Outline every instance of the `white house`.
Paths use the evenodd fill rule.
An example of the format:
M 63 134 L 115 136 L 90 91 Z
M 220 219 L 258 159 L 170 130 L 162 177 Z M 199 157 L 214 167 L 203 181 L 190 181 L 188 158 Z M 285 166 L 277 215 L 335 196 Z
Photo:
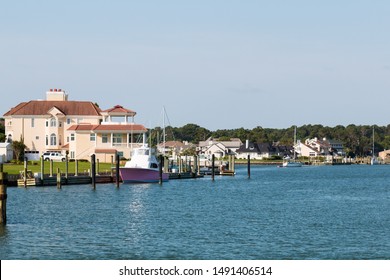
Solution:
M 213 153 L 217 158 L 222 157 L 229 154 L 235 154 L 242 144 L 241 140 L 237 138 L 232 138 L 228 141 L 219 140 L 219 139 L 208 138 L 208 139 L 204 141 L 200 141 L 198 147 L 199 154 L 203 154 L 210 157 Z

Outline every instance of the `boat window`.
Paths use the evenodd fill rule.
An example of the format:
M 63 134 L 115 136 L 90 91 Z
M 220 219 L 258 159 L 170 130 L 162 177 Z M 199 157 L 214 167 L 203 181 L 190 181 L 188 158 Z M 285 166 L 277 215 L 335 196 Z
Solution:
M 158 168 L 158 165 L 155 163 L 151 163 L 150 166 L 150 168 Z

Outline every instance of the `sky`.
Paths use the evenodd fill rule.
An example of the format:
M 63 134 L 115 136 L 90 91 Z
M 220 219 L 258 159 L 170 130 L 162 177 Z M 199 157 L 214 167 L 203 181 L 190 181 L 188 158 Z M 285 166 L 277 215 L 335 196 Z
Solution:
M 149 127 L 162 126 L 162 107 L 166 110 L 170 125 L 178 127 L 193 123 L 211 130 L 260 127 L 267 128 L 287 128 L 294 125 L 321 124 L 326 126 L 370 124 L 385 125 L 390 124 L 390 111 L 386 108 L 390 101 L 390 1 L 384 0 L 351 1 L 281 0 L 201 0 L 191 1 L 167 0 L 161 1 L 103 0 L 31 1 L 2 1 L 0 8 L 0 113 L 4 113 L 21 102 L 45 98 L 45 93 L 51 88 L 62 88 L 69 94 L 69 100 L 94 101 L 104 110 L 119 105 L 137 112 L 135 121 Z

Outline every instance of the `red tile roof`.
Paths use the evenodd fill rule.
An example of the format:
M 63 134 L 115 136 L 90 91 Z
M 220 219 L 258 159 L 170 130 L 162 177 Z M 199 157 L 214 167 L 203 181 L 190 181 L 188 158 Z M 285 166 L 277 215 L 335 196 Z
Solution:
M 106 112 L 111 114 L 112 113 L 119 113 L 124 114 L 122 113 L 128 114 L 135 115 L 136 113 L 137 112 L 127 109 L 120 105 L 117 105 L 112 108 L 102 111 L 102 112 Z
M 19 104 L 4 114 L 4 116 L 21 115 L 47 115 L 49 110 L 55 107 L 66 115 L 77 116 L 100 116 L 101 109 L 97 107 L 94 103 L 86 101 L 42 101 L 36 100 L 34 101 L 24 102 Z

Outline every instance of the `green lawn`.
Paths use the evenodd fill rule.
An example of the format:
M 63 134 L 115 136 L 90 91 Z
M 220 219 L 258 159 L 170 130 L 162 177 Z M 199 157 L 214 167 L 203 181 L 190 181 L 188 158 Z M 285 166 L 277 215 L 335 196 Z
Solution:
M 19 174 L 19 172 L 24 170 L 24 164 L 10 164 L 6 163 L 8 164 L 3 164 L 3 170 L 9 174 Z M 40 161 L 29 161 L 28 164 L 27 169 L 33 173 L 37 172 L 41 172 L 41 165 Z M 98 168 L 96 166 L 100 173 L 105 173 L 105 172 L 109 173 L 112 167 L 115 167 L 115 165 L 111 165 L 111 163 L 100 163 Z M 78 173 L 87 172 L 91 167 L 91 162 L 78 162 Z M 57 173 L 57 168 L 60 168 L 61 173 L 65 173 L 65 162 L 53 162 L 53 173 Z M 68 173 L 75 173 L 75 162 L 68 162 Z M 46 161 L 44 163 L 44 173 L 49 175 L 50 171 L 50 162 Z

